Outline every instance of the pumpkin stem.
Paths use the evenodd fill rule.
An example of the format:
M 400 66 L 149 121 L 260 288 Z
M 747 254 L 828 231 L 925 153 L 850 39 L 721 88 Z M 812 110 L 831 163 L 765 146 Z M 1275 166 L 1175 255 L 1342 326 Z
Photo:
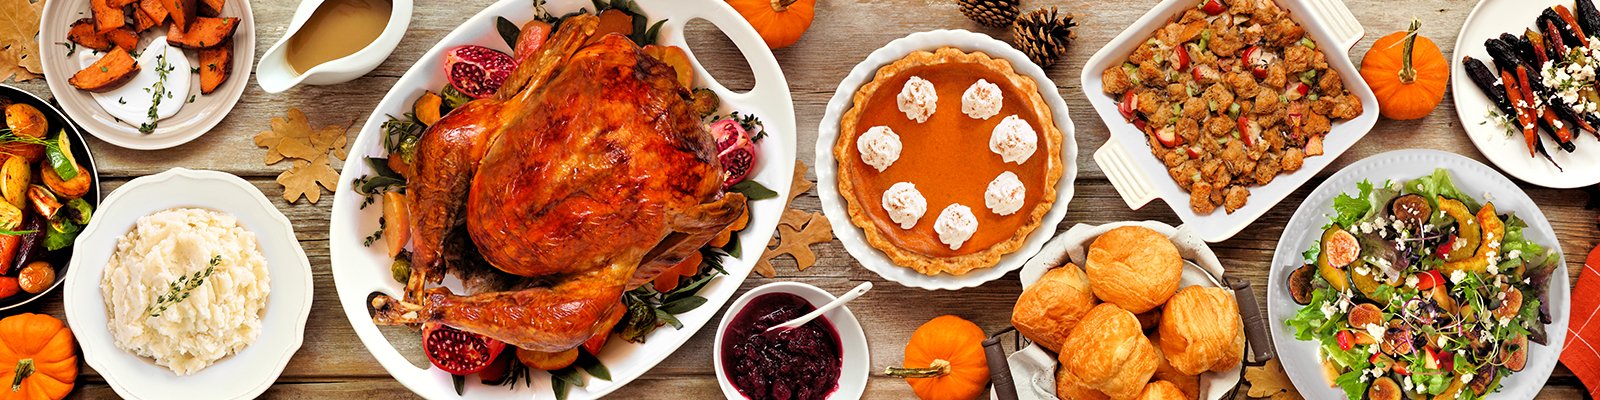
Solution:
M 1402 59 L 1402 68 L 1399 73 L 1399 80 L 1406 85 L 1415 82 L 1417 73 L 1413 67 L 1413 52 L 1414 44 L 1420 28 L 1420 20 L 1414 18 L 1410 26 L 1403 42 Z
M 771 0 L 771 6 L 775 12 L 784 12 L 788 10 L 788 7 L 797 2 L 799 0 Z
M 949 374 L 951 370 L 951 365 L 949 361 L 942 359 L 936 359 L 931 362 L 929 367 L 923 368 L 912 368 L 890 367 L 886 369 L 885 374 L 896 377 L 905 378 L 932 378 L 941 377 Z
M 20 391 L 20 387 L 24 379 L 31 375 L 35 372 L 35 368 L 33 359 L 27 358 L 18 361 L 14 374 L 15 375 L 11 389 L 14 393 Z

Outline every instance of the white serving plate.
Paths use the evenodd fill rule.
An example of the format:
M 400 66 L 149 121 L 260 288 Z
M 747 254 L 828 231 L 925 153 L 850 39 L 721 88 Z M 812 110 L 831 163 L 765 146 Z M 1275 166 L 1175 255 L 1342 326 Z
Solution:
M 837 332 L 840 342 L 842 359 L 839 386 L 827 399 L 860 399 L 865 389 L 871 361 L 868 351 L 868 344 L 862 327 L 848 307 L 842 305 L 820 317 L 829 322 Z M 771 293 L 790 293 L 803 297 L 815 307 L 820 307 L 837 299 L 833 294 L 809 284 L 798 282 L 772 282 L 747 291 L 731 304 L 723 314 L 715 336 L 713 359 L 719 384 L 725 397 L 731 399 L 745 398 L 729 381 L 722 360 L 722 343 L 730 320 L 742 310 L 755 297 Z
M 1006 43 L 984 34 L 960 30 L 936 30 L 911 34 L 890 42 L 856 65 L 840 84 L 828 105 L 820 124 L 814 165 L 817 175 L 817 190 L 823 209 L 833 228 L 833 232 L 847 250 L 861 265 L 886 279 L 906 286 L 934 290 L 954 290 L 978 286 L 1019 268 L 1053 236 L 1071 201 L 1077 172 L 1075 130 L 1065 102 L 1051 79 L 1023 53 Z M 971 271 L 962 275 L 941 274 L 930 276 L 896 265 L 883 253 L 866 242 L 864 232 L 850 221 L 845 202 L 838 192 L 837 165 L 832 148 L 839 137 L 840 118 L 852 104 L 855 91 L 874 77 L 878 69 L 916 51 L 932 51 L 944 47 L 954 47 L 967 52 L 980 51 L 993 57 L 1008 60 L 1017 72 L 1034 80 L 1043 99 L 1049 106 L 1057 127 L 1063 134 L 1061 153 L 1064 171 L 1057 185 L 1057 197 L 1054 205 L 1017 251 L 1004 255 L 995 266 Z
M 1540 155 L 1530 156 L 1521 134 L 1510 135 L 1489 117 L 1494 105 L 1466 74 L 1461 58 L 1469 56 L 1484 62 L 1493 71 L 1495 67 L 1484 46 L 1484 41 L 1508 32 L 1519 36 L 1525 29 L 1533 27 L 1535 20 L 1544 9 L 1560 4 L 1573 8 L 1573 0 L 1482 0 L 1476 5 L 1463 24 L 1454 46 L 1451 75 L 1452 94 L 1459 120 L 1469 139 L 1488 160 L 1506 173 L 1528 183 L 1551 188 L 1578 188 L 1600 183 L 1600 137 L 1588 132 L 1575 132 L 1573 143 L 1578 147 L 1574 153 L 1565 152 L 1555 145 L 1553 137 L 1540 130 L 1544 145 L 1552 157 L 1565 171 L 1559 170 Z
M 1118 227 L 1139 226 L 1151 229 L 1170 238 L 1184 259 L 1192 261 L 1205 271 L 1186 265 L 1182 274 L 1181 287 L 1197 286 L 1210 287 L 1218 286 L 1207 274 L 1221 278 L 1224 273 L 1223 265 L 1204 240 L 1191 228 L 1186 225 L 1175 228 L 1157 221 L 1129 222 L 1096 225 L 1078 224 L 1051 240 L 1022 269 L 1019 276 L 1024 289 L 1034 284 L 1049 270 L 1063 265 L 1070 261 L 1081 266 L 1086 257 L 1088 246 L 1102 234 Z M 1020 399 L 1056 399 L 1055 373 L 1058 363 L 1056 356 L 1037 344 L 1031 344 L 1006 358 Z M 1205 400 L 1220 400 L 1232 391 L 1240 380 L 1243 367 L 1242 363 L 1225 372 L 1206 372 L 1200 375 L 1200 392 Z M 1258 305 L 1240 303 L 1241 307 Z
M 239 177 L 221 172 L 175 168 L 159 174 L 137 178 L 114 190 L 103 202 L 76 241 L 64 287 L 64 310 L 88 365 L 101 374 L 119 396 L 130 399 L 168 399 L 179 393 L 191 399 L 254 399 L 272 385 L 295 352 L 300 348 L 313 297 L 312 269 L 288 219 L 255 187 Z M 115 347 L 107 326 L 106 310 L 100 287 L 101 276 L 119 238 L 133 228 L 137 219 L 156 212 L 188 206 L 219 211 L 236 216 L 243 227 L 256 234 L 261 252 L 266 259 L 271 285 L 258 339 L 243 350 L 191 375 L 181 377 L 164 367 Z
M 1364 29 L 1341 0 L 1276 0 L 1319 46 L 1326 55 L 1328 63 L 1340 74 L 1348 91 L 1359 98 L 1364 112 L 1356 118 L 1334 123 L 1324 142 L 1325 155 L 1305 157 L 1303 168 L 1291 173 L 1281 174 L 1266 186 L 1251 186 L 1248 204 L 1230 214 L 1219 208 L 1209 215 L 1196 215 L 1189 206 L 1191 196 L 1171 179 L 1164 164 L 1151 153 L 1145 134 L 1124 120 L 1117 111 L 1116 100 L 1104 93 L 1100 74 L 1107 68 L 1121 64 L 1128 55 L 1173 16 L 1195 6 L 1195 0 L 1164 0 L 1130 26 L 1092 56 L 1082 69 L 1081 82 L 1082 90 L 1110 131 L 1110 139 L 1094 155 L 1095 161 L 1131 209 L 1139 209 L 1155 199 L 1162 199 L 1186 225 L 1191 227 L 1207 242 L 1219 242 L 1230 238 L 1259 218 L 1327 166 L 1368 133 L 1378 118 L 1378 104 L 1372 91 L 1361 79 L 1357 68 L 1347 53 L 1364 35 Z
M 761 117 L 769 134 L 760 144 L 760 164 L 751 178 L 778 193 L 776 199 L 751 202 L 751 223 L 740 235 L 742 258 L 725 260 L 724 267 L 729 274 L 714 279 L 698 293 L 709 301 L 693 311 L 677 315 L 685 328 L 662 327 L 651 333 L 644 345 L 611 339 L 598 357 L 608 367 L 613 380 L 590 379 L 586 387 L 573 387 L 568 399 L 594 399 L 611 392 L 638 377 L 671 354 L 714 316 L 719 308 L 732 297 L 768 244 L 784 209 L 793 174 L 795 151 L 794 111 L 788 85 L 774 57 L 754 29 L 726 3 L 714 0 L 688 1 L 639 1 L 638 6 L 653 20 L 666 19 L 660 31 L 660 43 L 682 46 L 696 64 L 697 82 L 712 89 L 723 101 L 723 113 L 734 110 Z M 405 358 L 370 319 L 366 304 L 367 294 L 377 291 L 399 296 L 403 285 L 392 278 L 389 258 L 383 246 L 363 247 L 363 238 L 377 229 L 381 207 L 359 207 L 363 199 L 352 190 L 352 179 L 373 173 L 364 161 L 352 161 L 344 166 L 332 210 L 330 238 L 332 270 L 341 304 L 357 335 L 381 365 L 407 388 L 426 398 L 458 398 L 449 374 L 432 367 L 418 368 Z M 502 16 L 519 24 L 535 16 L 527 0 L 500 0 L 466 21 L 427 52 L 396 82 L 361 129 L 360 134 L 350 149 L 351 160 L 385 156 L 380 125 L 390 116 L 411 111 L 411 102 L 426 90 L 437 90 L 447 84 L 441 68 L 445 52 L 456 45 L 475 44 L 510 52 L 495 29 L 495 19 Z M 694 19 L 706 20 L 721 30 L 740 48 L 755 77 L 755 87 L 746 93 L 732 92 L 715 81 L 700 65 L 683 37 L 686 24 Z M 535 372 L 532 387 L 509 388 L 482 385 L 478 379 L 466 379 L 465 396 L 486 399 L 521 399 L 553 396 L 548 374 Z M 592 6 L 588 0 L 551 0 L 545 6 L 551 14 L 560 15 Z M 455 291 L 462 291 L 454 277 L 445 280 Z
M 195 98 L 193 103 L 187 104 L 175 115 L 160 121 L 156 130 L 149 134 L 140 133 L 137 126 L 119 122 L 96 103 L 90 94 L 67 83 L 69 78 L 88 64 L 80 64 L 77 56 L 69 57 L 65 46 L 58 43 L 68 43 L 67 34 L 70 24 L 81 18 L 90 17 L 90 0 L 52 0 L 44 8 L 41 18 L 41 29 L 38 37 L 41 61 L 49 89 L 64 111 L 85 131 L 106 142 L 120 147 L 139 150 L 159 150 L 182 145 L 205 134 L 223 120 L 238 102 L 250 80 L 255 53 L 255 26 L 249 1 L 226 1 L 221 16 L 241 18 L 235 34 L 232 71 L 226 81 L 211 94 L 201 94 L 198 74 L 193 77 L 189 91 Z M 141 35 L 138 47 L 141 51 L 155 38 L 162 35 L 165 28 L 155 27 Z M 197 50 L 183 50 L 191 66 L 200 66 Z M 141 64 L 140 68 L 155 68 Z M 91 51 L 80 47 L 77 51 Z M 177 102 L 189 100 L 174 98 Z
M 1401 182 L 1430 174 L 1437 168 L 1448 168 L 1456 187 L 1481 201 L 1494 201 L 1497 211 L 1514 213 L 1529 223 L 1523 234 L 1531 240 L 1560 252 L 1560 244 L 1548 220 L 1533 201 L 1509 179 L 1483 164 L 1456 154 L 1432 150 L 1411 149 L 1387 152 L 1369 157 L 1345 167 L 1318 186 L 1299 207 L 1285 228 L 1275 251 L 1268 280 L 1267 301 L 1268 319 L 1273 332 L 1273 340 L 1283 367 L 1301 394 L 1308 398 L 1341 398 L 1345 393 L 1329 386 L 1318 357 L 1316 342 L 1295 340 L 1293 329 L 1284 325 L 1302 306 L 1294 303 L 1285 284 L 1291 272 L 1304 264 L 1302 253 L 1319 238 L 1335 197 L 1345 192 L 1355 192 L 1357 183 L 1363 180 L 1378 182 L 1388 179 Z M 1553 322 L 1546 327 L 1550 345 L 1534 345 L 1530 351 L 1526 368 L 1503 379 L 1501 391 L 1487 397 L 1491 399 L 1531 399 L 1540 391 L 1556 363 L 1566 335 L 1570 302 L 1570 282 L 1563 254 L 1551 280 L 1545 303 L 1549 304 Z

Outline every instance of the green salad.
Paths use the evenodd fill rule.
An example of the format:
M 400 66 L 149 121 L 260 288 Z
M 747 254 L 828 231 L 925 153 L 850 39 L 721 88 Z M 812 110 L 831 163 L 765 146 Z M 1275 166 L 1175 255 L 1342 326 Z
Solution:
M 1318 342 L 1318 355 L 1331 385 L 1340 388 L 1350 399 L 1476 399 L 1499 390 L 1501 379 L 1526 367 L 1530 342 L 1546 344 L 1550 313 L 1541 300 L 1560 257 L 1557 252 L 1525 238 L 1526 221 L 1495 207 L 1491 198 L 1476 199 L 1455 187 L 1447 170 L 1440 169 L 1407 182 L 1359 182 L 1355 192 L 1336 196 L 1319 240 L 1304 252 L 1305 264 L 1289 275 L 1289 294 L 1303 307 L 1286 322 L 1298 339 Z

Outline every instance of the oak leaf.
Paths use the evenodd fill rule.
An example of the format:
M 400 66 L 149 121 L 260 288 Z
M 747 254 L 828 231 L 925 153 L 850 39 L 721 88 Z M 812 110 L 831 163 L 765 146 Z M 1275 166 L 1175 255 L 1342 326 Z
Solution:
M 781 224 L 777 227 L 776 245 L 768 247 L 754 267 L 754 271 L 770 278 L 776 275 L 776 270 L 771 264 L 772 259 L 787 254 L 795 260 L 797 271 L 803 271 L 815 265 L 818 256 L 809 248 L 814 244 L 825 243 L 833 240 L 831 224 L 822 213 L 809 213 L 810 217 L 803 227 L 798 228 Z
M 313 203 L 319 202 L 322 187 L 332 191 L 336 189 L 339 178 L 339 172 L 333 169 L 329 164 L 329 160 L 325 156 L 312 160 L 292 160 L 293 166 L 279 175 L 275 181 L 284 186 L 283 199 L 289 203 L 295 203 L 303 196 Z
M 348 155 L 346 149 L 347 140 L 345 135 L 349 126 L 343 127 L 331 125 L 316 129 L 312 128 L 303 112 L 296 108 L 290 108 L 283 118 L 275 117 L 270 120 L 271 129 L 258 133 L 254 138 L 255 145 L 269 149 L 263 160 L 268 165 L 276 164 L 287 158 L 310 160 L 320 157 L 325 157 L 330 150 L 334 151 L 334 157 L 342 160 Z
M 1246 367 L 1245 376 L 1250 385 L 1246 395 L 1252 398 L 1270 398 L 1274 400 L 1298 400 L 1303 399 L 1295 388 L 1292 382 L 1287 376 L 1278 360 L 1274 359 L 1268 361 L 1265 365 L 1258 367 Z
M 39 32 L 41 10 L 45 4 L 44 0 L 30 3 L 30 0 L 0 0 L 0 82 L 9 78 L 15 81 L 24 81 L 39 77 L 43 73 L 36 38 Z

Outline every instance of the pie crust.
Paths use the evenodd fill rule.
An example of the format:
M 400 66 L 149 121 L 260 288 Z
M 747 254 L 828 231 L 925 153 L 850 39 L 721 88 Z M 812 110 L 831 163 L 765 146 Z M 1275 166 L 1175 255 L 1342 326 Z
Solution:
M 1056 186 L 1064 171 L 1061 150 L 1063 135 L 1056 125 L 1049 106 L 1040 94 L 1034 80 L 1015 71 L 1008 60 L 991 57 L 983 52 L 966 52 L 949 46 L 933 51 L 917 51 L 879 69 L 873 79 L 856 90 L 851 107 L 841 117 L 839 137 L 833 147 L 838 169 L 838 185 L 853 225 L 863 230 L 868 244 L 885 253 L 895 264 L 927 275 L 948 274 L 961 275 L 976 269 L 992 267 L 1005 255 L 1017 251 L 1056 202 Z M 1039 136 L 1038 150 L 1023 164 L 1003 163 L 1004 167 L 1030 177 L 1023 180 L 1026 190 L 1040 194 L 1029 196 L 1021 211 L 1008 216 L 996 216 L 982 203 L 983 189 L 993 176 L 978 182 L 950 182 L 963 171 L 930 169 L 909 171 L 920 179 L 911 180 L 926 196 L 953 186 L 978 186 L 977 193 L 961 193 L 967 197 L 976 196 L 977 202 L 961 202 L 978 214 L 978 233 L 959 249 L 933 249 L 926 242 L 937 215 L 949 202 L 935 203 L 930 195 L 928 211 L 910 231 L 902 230 L 885 216 L 877 196 L 863 196 L 858 190 L 876 185 L 887 187 L 870 167 L 863 170 L 856 144 L 857 137 L 869 128 L 867 119 L 881 119 L 884 107 L 894 111 L 895 104 L 878 104 L 873 102 L 891 101 L 901 88 L 893 83 L 910 78 L 901 75 L 919 73 L 938 73 L 942 69 L 955 69 L 957 75 L 973 71 L 969 81 L 957 88 L 940 88 L 936 117 L 949 113 L 970 119 L 961 112 L 961 93 L 981 76 L 1001 86 L 1007 98 L 1007 108 L 991 119 L 966 121 L 992 128 L 1010 112 L 1029 122 Z M 986 144 L 991 133 L 966 131 L 946 124 L 920 124 L 895 110 L 896 123 L 888 125 L 906 141 L 931 138 L 949 138 L 941 135 L 980 135 Z M 997 163 L 1001 158 L 985 145 L 964 147 L 957 151 L 946 151 L 936 156 L 949 160 L 991 158 Z M 912 166 L 900 165 L 918 154 L 902 153 L 900 160 L 885 171 Z M 1010 230 L 1015 230 L 1003 237 L 995 230 Z M 931 243 L 941 244 L 935 233 Z M 888 92 L 886 96 L 877 95 L 880 90 Z M 986 235 L 989 243 L 977 239 Z

